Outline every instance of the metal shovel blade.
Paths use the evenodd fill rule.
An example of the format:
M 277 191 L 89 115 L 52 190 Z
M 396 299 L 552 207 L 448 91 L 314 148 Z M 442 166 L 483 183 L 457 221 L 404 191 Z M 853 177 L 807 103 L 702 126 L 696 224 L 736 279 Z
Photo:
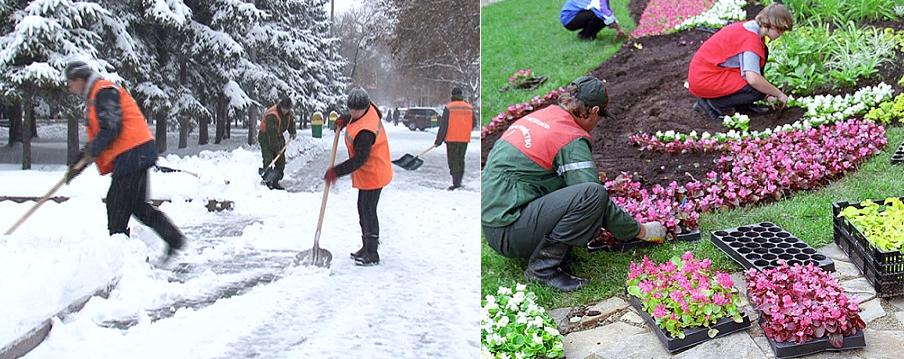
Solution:
M 391 161 L 395 164 L 399 166 L 404 168 L 412 159 L 416 158 L 416 157 L 410 154 L 405 154 L 401 158 Z
M 299 264 L 307 266 L 314 266 L 323 268 L 327 268 L 331 265 L 332 255 L 328 250 L 321 248 L 313 248 L 301 252 L 297 254 L 295 260 L 296 264 Z
M 417 157 L 415 157 L 410 161 L 406 165 L 400 166 L 407 170 L 412 171 L 417 169 L 423 165 L 424 161 Z
M 264 181 L 265 182 L 269 183 L 275 181 L 278 177 L 278 173 L 275 168 L 271 167 L 266 168 L 261 175 L 261 176 Z

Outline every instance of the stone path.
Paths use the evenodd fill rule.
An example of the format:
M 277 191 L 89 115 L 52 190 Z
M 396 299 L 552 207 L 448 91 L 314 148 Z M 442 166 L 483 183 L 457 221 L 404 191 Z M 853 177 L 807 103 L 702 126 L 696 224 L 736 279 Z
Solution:
M 675 355 L 670 355 L 656 336 L 623 298 L 612 297 L 587 308 L 562 308 L 551 310 L 550 314 L 559 325 L 559 330 L 565 334 L 564 345 L 566 358 L 574 359 L 629 358 L 713 358 L 726 357 L 726 352 L 731 351 L 729 357 L 749 359 L 776 358 L 759 326 L 755 324 L 746 331 L 707 341 Z M 880 299 L 876 297 L 876 292 L 847 257 L 834 243 L 819 250 L 835 261 L 836 270 L 833 274 L 848 294 L 861 299 L 861 316 L 867 324 L 865 335 L 867 345 L 864 349 L 839 352 L 824 352 L 807 357 L 820 359 L 851 358 L 860 359 L 901 358 L 904 351 L 904 297 Z M 731 275 L 742 294 L 742 305 L 752 322 L 756 323 L 757 316 L 746 299 L 746 285 L 740 272 Z

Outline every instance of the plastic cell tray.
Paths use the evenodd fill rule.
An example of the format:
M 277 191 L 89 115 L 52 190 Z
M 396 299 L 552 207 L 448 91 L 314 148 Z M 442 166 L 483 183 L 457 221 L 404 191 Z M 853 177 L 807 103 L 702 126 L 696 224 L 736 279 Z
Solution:
M 753 268 L 761 270 L 778 266 L 781 259 L 790 265 L 800 264 L 805 265 L 813 264 L 827 271 L 835 271 L 834 262 L 789 232 L 770 222 L 761 223 L 726 229 L 712 232 L 710 239 L 719 249 L 746 269 Z

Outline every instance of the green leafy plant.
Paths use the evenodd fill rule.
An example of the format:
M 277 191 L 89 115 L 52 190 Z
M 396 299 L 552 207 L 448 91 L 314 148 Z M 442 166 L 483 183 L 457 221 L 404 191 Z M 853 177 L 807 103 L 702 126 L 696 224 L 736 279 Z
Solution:
M 685 328 L 709 327 L 727 317 L 739 323 L 743 321 L 743 315 L 737 304 L 739 300 L 738 291 L 733 285 L 733 280 L 729 274 L 713 270 L 709 259 L 695 259 L 692 252 L 688 251 L 680 257 L 674 257 L 669 261 L 659 264 L 654 263 L 645 256 L 641 263 L 631 263 L 626 285 L 629 295 L 639 298 L 643 304 L 643 309 L 654 318 L 658 326 L 666 331 L 670 336 L 683 339 Z M 718 333 L 717 329 L 711 328 L 708 332 L 709 337 L 715 337 Z
M 522 284 L 517 284 L 514 291 L 507 287 L 499 287 L 496 296 L 488 295 L 481 302 L 481 357 L 498 359 L 507 358 L 564 358 L 563 338 L 556 328 L 556 324 L 543 309 L 535 303 L 536 294 L 526 291 L 526 286 Z
M 865 117 L 865 119 L 872 120 L 887 125 L 895 122 L 900 123 L 904 123 L 904 94 L 900 94 L 892 100 L 881 103 L 878 107 L 870 110 Z
M 880 205 L 870 200 L 862 201 L 859 209 L 855 206 L 849 206 L 843 209 L 839 216 L 846 218 L 861 231 L 871 245 L 883 251 L 903 251 L 902 246 L 904 242 L 904 203 L 898 198 L 888 198 Z
M 868 78 L 878 72 L 879 65 L 892 62 L 896 57 L 895 48 L 897 44 L 893 36 L 889 36 L 884 32 L 879 31 L 875 28 L 858 28 L 852 21 L 844 26 L 835 30 L 831 37 L 833 46 L 829 46 L 829 55 L 825 66 L 829 73 L 829 77 L 835 82 L 835 86 L 840 85 L 855 85 L 860 78 Z
M 864 20 L 895 20 L 901 17 L 895 9 L 898 0 L 784 0 L 784 5 L 788 7 L 799 23 L 810 20 L 826 23 L 835 22 L 843 24 L 852 21 L 858 22 Z
M 730 116 L 724 116 L 723 121 L 723 125 L 727 128 L 731 129 L 735 129 L 743 131 L 748 131 L 749 127 L 750 118 L 744 114 L 735 113 L 734 115 Z

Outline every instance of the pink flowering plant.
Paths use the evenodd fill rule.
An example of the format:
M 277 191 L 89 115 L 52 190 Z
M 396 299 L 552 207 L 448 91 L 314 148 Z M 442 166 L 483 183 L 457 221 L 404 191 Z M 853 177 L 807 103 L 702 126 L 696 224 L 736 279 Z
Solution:
M 858 299 L 846 296 L 834 277 L 813 264 L 788 266 L 784 261 L 780 261 L 780 266 L 760 271 L 753 269 L 746 270 L 748 294 L 754 307 L 762 313 L 761 327 L 768 338 L 779 343 L 788 342 L 805 343 L 815 339 L 826 337 L 832 346 L 838 348 L 842 346 L 844 337 L 852 335 L 865 328 L 865 323 L 859 315 Z
M 738 306 L 739 296 L 732 279 L 728 273 L 713 270 L 709 259 L 697 260 L 689 250 L 680 257 L 674 257 L 669 261 L 659 264 L 654 263 L 645 256 L 641 263 L 631 263 L 626 285 L 629 295 L 636 297 L 643 303 L 643 309 L 655 319 L 658 326 L 664 330 L 672 337 L 681 339 L 685 338 L 684 329 L 704 327 L 710 328 L 707 334 L 711 337 L 718 335 L 718 330 L 710 327 L 724 318 L 729 318 L 739 323 L 743 322 L 743 314 Z
M 559 88 L 541 96 L 536 96 L 527 102 L 509 106 L 505 112 L 500 113 L 491 120 L 487 125 L 482 128 L 481 135 L 481 139 L 494 136 L 506 130 L 510 124 L 530 113 L 541 109 L 558 102 L 558 96 L 566 90 L 563 88 Z
M 533 78 L 533 73 L 531 69 L 519 69 L 509 77 L 508 80 L 509 85 L 513 88 L 519 88 Z

